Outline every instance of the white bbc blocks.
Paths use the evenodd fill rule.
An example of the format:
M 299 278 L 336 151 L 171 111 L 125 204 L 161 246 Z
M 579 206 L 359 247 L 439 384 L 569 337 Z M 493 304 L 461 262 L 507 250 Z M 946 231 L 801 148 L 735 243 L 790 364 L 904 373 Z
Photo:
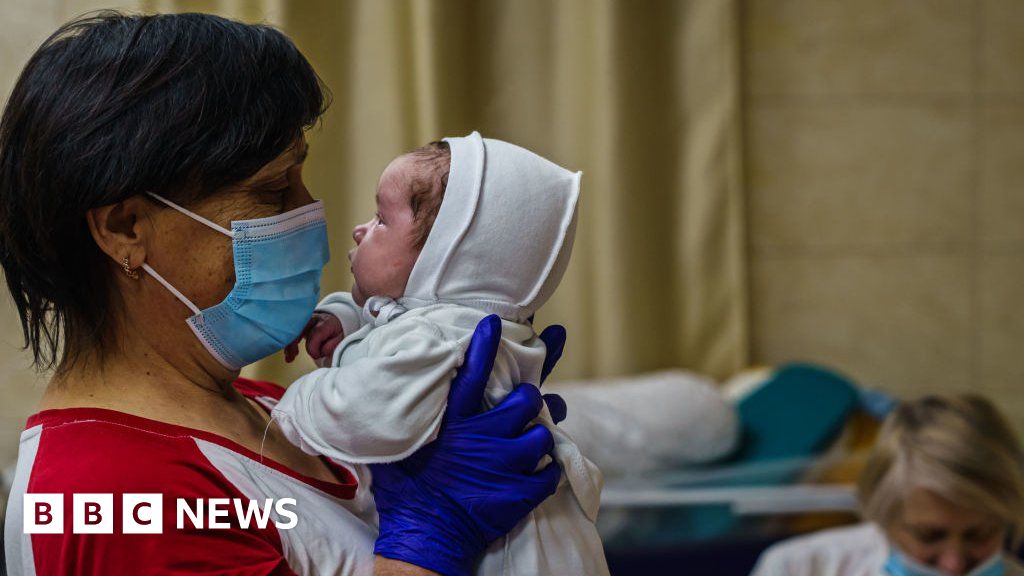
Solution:
M 79 534 L 113 534 L 113 494 L 89 494 L 73 494 L 73 532 Z
M 32 494 L 26 493 L 23 497 L 23 529 L 25 534 L 58 534 L 63 533 L 64 527 L 63 504 L 64 494 Z
M 157 534 L 162 533 L 163 521 L 163 496 L 159 494 L 124 494 L 122 502 L 122 533 L 129 534 Z

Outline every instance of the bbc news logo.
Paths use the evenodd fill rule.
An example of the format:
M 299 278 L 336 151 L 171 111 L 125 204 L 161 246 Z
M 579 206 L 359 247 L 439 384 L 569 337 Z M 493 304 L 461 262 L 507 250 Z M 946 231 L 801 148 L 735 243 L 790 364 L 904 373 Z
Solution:
M 252 526 L 263 529 L 271 523 L 278 529 L 290 530 L 297 525 L 298 517 L 292 509 L 297 503 L 293 498 L 253 500 L 230 498 L 189 499 L 177 498 L 175 507 L 176 529 L 230 529 L 232 525 L 229 520 L 233 517 L 243 530 Z M 163 511 L 164 497 L 160 494 L 126 494 L 121 495 L 122 508 L 120 520 L 120 534 L 161 534 L 164 528 Z M 62 534 L 65 528 L 65 495 L 57 493 L 25 493 L 23 503 L 24 534 Z M 72 494 L 72 532 L 76 534 L 114 534 L 114 494 Z M 273 511 L 280 520 L 270 518 Z

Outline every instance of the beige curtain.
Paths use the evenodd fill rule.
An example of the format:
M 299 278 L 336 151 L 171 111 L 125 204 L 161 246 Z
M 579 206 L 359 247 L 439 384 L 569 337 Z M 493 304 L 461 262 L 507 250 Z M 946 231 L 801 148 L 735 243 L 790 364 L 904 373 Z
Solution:
M 333 92 L 334 100 L 320 127 L 310 134 L 311 152 L 306 171 L 307 185 L 327 205 L 334 259 L 325 273 L 324 290 L 347 289 L 351 281 L 345 261 L 352 225 L 371 217 L 377 176 L 392 157 L 436 138 L 479 130 L 483 135 L 512 141 L 584 173 L 581 213 L 573 260 L 559 292 L 538 316 L 539 325 L 560 322 L 569 329 L 569 344 L 557 374 L 559 378 L 616 375 L 679 365 L 722 378 L 747 364 L 748 352 L 743 204 L 742 200 L 737 0 L 647 0 L 640 2 L 601 0 L 277 0 L 247 1 L 143 0 L 120 7 L 151 12 L 201 11 L 278 25 L 298 43 Z M 248 369 L 245 374 L 286 383 L 313 364 L 303 361 L 287 367 L 279 355 Z M 63 14 L 97 7 L 97 1 L 64 0 Z

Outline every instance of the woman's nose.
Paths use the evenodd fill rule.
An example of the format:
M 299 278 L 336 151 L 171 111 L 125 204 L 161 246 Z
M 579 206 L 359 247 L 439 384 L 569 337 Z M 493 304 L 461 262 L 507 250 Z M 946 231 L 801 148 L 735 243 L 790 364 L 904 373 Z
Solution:
M 946 549 L 941 552 L 938 558 L 937 567 L 950 574 L 960 575 L 966 572 L 968 561 L 964 550 L 954 546 Z

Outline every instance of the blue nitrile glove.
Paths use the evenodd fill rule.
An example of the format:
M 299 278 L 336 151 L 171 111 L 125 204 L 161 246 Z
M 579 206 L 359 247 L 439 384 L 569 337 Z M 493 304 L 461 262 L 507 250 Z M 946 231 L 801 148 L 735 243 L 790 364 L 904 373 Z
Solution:
M 566 339 L 566 329 L 560 325 L 551 325 L 544 329 L 539 337 L 546 345 L 546 354 L 541 373 L 541 384 L 543 384 L 562 355 Z M 564 399 L 556 394 L 545 394 L 543 398 L 548 407 L 553 420 L 556 424 L 564 420 L 567 414 L 567 409 Z
M 561 471 L 556 462 L 535 473 L 537 462 L 554 448 L 552 434 L 540 425 L 522 431 L 539 414 L 544 400 L 536 386 L 522 383 L 494 408 L 479 414 L 484 392 L 500 340 L 501 324 L 497 316 L 483 318 L 473 335 L 463 364 L 451 384 L 446 413 L 437 438 L 403 461 L 371 466 L 375 500 L 381 527 L 374 553 L 450 576 L 469 575 L 489 543 L 507 533 L 556 489 Z M 559 327 L 540 336 L 550 338 L 549 351 L 561 354 L 565 331 Z M 558 357 L 549 355 L 554 360 L 544 362 L 547 373 Z

